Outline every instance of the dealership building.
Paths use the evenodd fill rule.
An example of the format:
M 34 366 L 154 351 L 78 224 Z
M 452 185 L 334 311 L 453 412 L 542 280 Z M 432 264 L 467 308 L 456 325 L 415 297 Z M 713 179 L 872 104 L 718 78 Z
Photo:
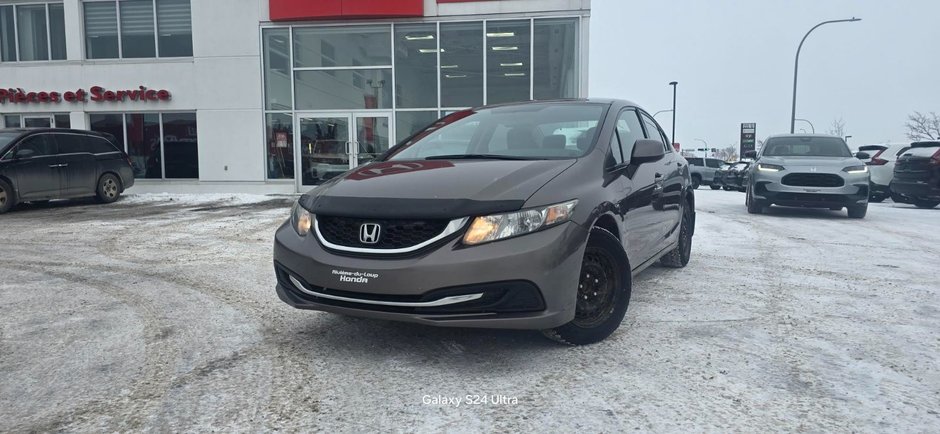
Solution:
M 517 101 L 583 97 L 587 95 L 590 0 L 0 0 L 0 127 L 64 127 L 94 130 L 114 135 L 130 156 L 138 180 L 132 192 L 221 192 L 292 193 L 305 190 L 369 160 L 443 115 L 468 107 Z

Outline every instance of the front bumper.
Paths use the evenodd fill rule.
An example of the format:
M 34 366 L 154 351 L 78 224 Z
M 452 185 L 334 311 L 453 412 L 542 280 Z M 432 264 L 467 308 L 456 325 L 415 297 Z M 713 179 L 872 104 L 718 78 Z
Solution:
M 288 223 L 281 226 L 275 235 L 274 256 L 278 297 L 293 307 L 380 319 L 411 322 L 437 326 L 518 329 L 545 329 L 565 324 L 574 318 L 575 300 L 581 263 L 588 233 L 583 227 L 570 222 L 535 233 L 473 247 L 462 246 L 458 237 L 440 246 L 412 257 L 345 256 L 325 250 L 313 234 L 300 238 Z M 434 305 L 438 301 L 462 300 L 459 296 L 468 299 L 457 303 Z
M 837 174 L 844 180 L 844 185 L 837 187 L 824 187 L 783 185 L 782 178 L 792 172 L 785 172 L 772 173 L 755 172 L 751 174 L 751 187 L 753 198 L 767 205 L 773 205 L 813 208 L 831 208 L 863 205 L 868 203 L 870 188 L 870 182 L 868 173 L 860 174 Z

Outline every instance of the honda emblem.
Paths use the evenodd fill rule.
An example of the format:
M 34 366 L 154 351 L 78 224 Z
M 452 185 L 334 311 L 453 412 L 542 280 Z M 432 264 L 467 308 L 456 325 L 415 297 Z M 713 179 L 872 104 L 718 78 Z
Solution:
M 373 223 L 366 223 L 361 225 L 359 234 L 360 240 L 363 244 L 377 244 L 380 238 L 381 228 L 379 224 Z

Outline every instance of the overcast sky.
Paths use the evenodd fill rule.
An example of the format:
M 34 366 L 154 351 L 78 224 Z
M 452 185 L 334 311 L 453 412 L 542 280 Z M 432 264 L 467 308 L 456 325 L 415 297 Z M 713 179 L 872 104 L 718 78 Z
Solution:
M 862 22 L 829 24 L 814 31 L 802 49 L 796 117 L 810 120 L 818 133 L 827 133 L 835 119 L 843 118 L 850 145 L 906 141 L 905 117 L 913 111 L 940 112 L 940 0 L 658 0 L 652 1 L 592 0 L 590 63 L 590 96 L 631 99 L 652 113 L 672 107 L 671 80 L 679 81 L 676 137 L 684 148 L 703 146 L 694 139 L 705 139 L 712 148 L 738 144 L 741 122 L 757 122 L 757 138 L 789 131 L 794 56 L 801 38 L 813 25 L 825 20 L 860 17 Z M 665 113 L 656 117 L 667 131 L 671 128 L 671 114 Z M 812 131 L 806 122 L 797 122 L 796 132 Z

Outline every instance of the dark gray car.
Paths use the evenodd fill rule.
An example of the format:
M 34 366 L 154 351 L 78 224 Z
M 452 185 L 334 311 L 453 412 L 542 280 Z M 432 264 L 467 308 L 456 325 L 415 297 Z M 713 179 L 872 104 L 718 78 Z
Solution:
M 303 195 L 293 209 L 292 218 L 276 231 L 274 260 L 279 298 L 294 307 L 439 326 L 544 330 L 548 337 L 574 345 L 604 340 L 620 325 L 629 304 L 633 276 L 658 261 L 669 267 L 683 267 L 689 262 L 695 218 L 694 199 L 687 161 L 673 150 L 660 127 L 645 111 L 627 101 L 581 100 L 515 104 L 454 112 L 398 145 L 374 162 L 341 175 Z
M 127 155 L 115 145 L 113 137 L 88 131 L 65 129 L 0 129 L 0 214 L 8 211 L 18 202 L 34 202 L 58 199 L 95 196 L 103 203 L 114 202 L 124 190 L 134 184 L 133 172 Z

